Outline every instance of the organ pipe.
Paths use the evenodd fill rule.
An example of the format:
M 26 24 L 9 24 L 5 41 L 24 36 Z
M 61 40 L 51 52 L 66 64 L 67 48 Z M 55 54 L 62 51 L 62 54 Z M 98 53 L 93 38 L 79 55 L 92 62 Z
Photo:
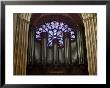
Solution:
M 41 42 L 39 41 L 37 42 L 35 42 L 35 58 L 34 63 L 38 64 L 41 63 Z
M 64 44 L 64 51 L 65 55 L 64 53 L 65 57 L 65 62 L 66 64 L 70 64 L 71 60 L 70 62 L 70 44 L 69 37 L 69 33 L 65 33 Z
M 52 47 L 48 47 L 50 48 L 47 48 L 47 62 L 48 64 L 52 64 L 52 63 L 53 59 L 52 61 L 53 55 L 53 51 Z
M 47 35 L 46 34 L 48 33 L 42 33 L 42 41 L 41 39 L 42 43 L 42 64 L 46 64 L 47 52 Z
M 64 48 L 62 47 L 61 49 L 59 46 L 58 51 L 59 64 L 64 64 Z
M 71 61 L 73 65 L 77 60 L 78 59 L 77 54 L 78 54 L 77 49 L 76 41 L 72 41 L 71 44 L 71 50 L 70 48 L 71 52 Z
M 57 39 L 54 39 L 53 42 L 53 64 L 56 65 L 57 65 L 59 61 L 58 60 L 58 48 L 57 41 L 58 43 Z

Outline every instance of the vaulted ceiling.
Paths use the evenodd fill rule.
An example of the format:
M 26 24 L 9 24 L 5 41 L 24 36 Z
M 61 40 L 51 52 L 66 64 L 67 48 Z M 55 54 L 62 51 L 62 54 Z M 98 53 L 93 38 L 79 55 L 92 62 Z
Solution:
M 65 22 L 70 25 L 83 25 L 83 23 L 82 18 L 80 13 L 32 13 L 31 20 L 30 19 L 31 23 L 30 21 L 31 25 L 35 26 L 39 26 L 39 25 L 49 21 L 53 21 L 53 20 L 57 21 L 61 21 Z

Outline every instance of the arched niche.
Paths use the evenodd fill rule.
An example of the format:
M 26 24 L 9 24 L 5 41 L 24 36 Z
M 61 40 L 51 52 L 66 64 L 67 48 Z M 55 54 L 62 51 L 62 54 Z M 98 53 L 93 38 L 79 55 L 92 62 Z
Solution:
M 65 65 L 65 64 L 71 67 L 75 65 L 77 65 L 79 70 L 83 70 L 82 71 L 85 69 L 86 70 L 85 73 L 71 73 L 74 74 L 88 74 L 87 67 L 87 57 L 86 48 L 85 31 L 83 21 L 81 17 L 81 14 L 73 13 L 56 13 L 49 14 L 51 13 L 44 13 L 40 14 L 36 13 L 33 13 L 31 16 L 29 29 L 28 38 L 28 61 L 27 68 L 30 67 L 32 67 L 34 65 L 45 65 L 51 64 L 49 65 L 54 65 L 54 67 L 61 65 Z M 49 48 L 45 45 L 43 47 L 42 42 L 43 41 L 36 41 L 36 37 L 35 37 L 37 29 L 42 25 L 49 22 L 53 22 L 51 21 L 63 22 L 68 25 L 68 26 L 74 30 L 76 38 L 74 41 L 72 41 L 69 43 L 69 46 L 59 49 L 58 47 L 56 48 L 54 49 L 56 50 L 55 52 L 53 48 L 55 47 Z M 60 61 L 60 63 L 58 63 L 58 61 L 57 60 L 59 57 L 59 52 L 61 53 L 62 51 L 62 56 L 60 55 L 64 61 Z M 65 58 L 67 53 L 71 56 L 69 57 L 71 61 L 69 63 Z M 43 55 L 42 53 L 45 53 L 45 59 L 42 59 Z M 54 64 L 54 59 L 57 58 L 56 60 L 57 62 L 55 62 Z M 64 43 L 66 44 L 63 45 L 68 45 L 67 43 L 69 42 L 70 41 Z M 46 49 L 42 49 L 42 47 L 44 48 Z M 69 52 L 67 52 L 68 50 L 69 48 Z M 50 61 L 48 60 L 49 58 L 50 60 Z M 46 41 L 45 43 L 47 43 Z M 75 70 L 74 68 L 73 70 Z M 55 55 L 57 56 L 54 56 Z M 57 63 L 57 66 L 56 64 Z

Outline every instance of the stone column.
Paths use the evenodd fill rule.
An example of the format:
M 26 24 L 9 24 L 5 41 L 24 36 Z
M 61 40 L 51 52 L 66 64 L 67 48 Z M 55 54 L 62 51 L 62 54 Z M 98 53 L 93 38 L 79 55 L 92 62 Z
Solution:
M 23 72 L 22 73 L 23 75 L 26 74 L 27 60 L 27 55 L 28 41 L 28 34 L 30 21 L 30 15 L 32 15 L 28 13 L 23 16 L 25 17 L 24 24 L 24 41 L 25 39 L 24 44 L 24 50 L 25 48 L 24 52 L 24 56 L 23 59 L 24 57 L 23 61 L 24 59 L 23 63 L 24 65 L 22 69 Z
M 14 52 L 13 60 L 14 74 L 15 75 L 16 74 L 17 62 L 17 50 L 18 44 L 17 46 L 18 38 L 17 39 L 18 31 L 18 24 L 17 26 L 18 22 L 19 24 L 18 15 L 14 13 L 13 16 L 13 28 L 14 28 L 13 32 L 14 40 L 13 38 L 14 45 L 14 49 L 13 54 Z
M 88 14 L 84 13 L 82 14 L 83 20 L 83 21 L 85 28 L 86 43 L 87 52 L 88 66 L 88 70 L 90 75 L 96 75 L 97 73 L 97 48 L 96 50 L 97 46 L 97 15 L 94 13 L 86 13 Z
M 14 47 L 14 53 L 15 51 L 14 56 L 14 74 L 17 75 L 25 75 L 26 73 L 27 59 L 27 51 L 28 39 L 28 35 L 29 25 L 31 14 L 27 13 L 16 13 L 14 14 L 18 16 L 16 17 L 17 19 L 17 23 L 15 20 L 15 18 L 13 19 L 15 24 L 15 21 L 16 23 L 16 27 L 14 27 L 14 40 L 15 38 Z
M 16 73 L 17 75 L 21 75 L 21 68 L 20 64 L 21 56 L 21 47 L 20 46 L 21 42 L 21 38 L 22 34 L 21 36 L 22 32 L 21 34 L 22 26 L 22 22 L 19 16 L 21 14 L 18 14 L 18 19 L 19 23 L 17 24 L 18 32 L 18 36 L 17 34 L 16 39 L 18 39 L 16 44 L 17 44 L 18 44 L 16 48 L 16 45 L 15 46 L 17 52 L 16 63 Z

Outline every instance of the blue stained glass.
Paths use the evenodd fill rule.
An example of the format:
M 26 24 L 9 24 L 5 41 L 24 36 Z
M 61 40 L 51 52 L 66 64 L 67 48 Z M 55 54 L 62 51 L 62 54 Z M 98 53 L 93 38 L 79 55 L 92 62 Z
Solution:
M 44 25 L 42 25 L 42 28 L 45 29 L 47 27 Z
M 71 31 L 71 35 L 75 34 L 73 33 L 75 32 Z
M 55 28 L 58 29 L 59 23 L 57 22 L 55 22 Z
M 65 29 L 66 28 L 62 27 L 62 31 L 65 31 Z
M 65 27 L 66 30 L 68 27 L 68 25 L 63 26 Z
M 63 37 L 63 33 L 61 33 L 57 36 L 59 37 Z
M 43 29 L 41 28 L 37 29 L 40 31 L 38 32 L 42 32 Z
M 48 32 L 45 30 L 41 31 L 44 32 Z
M 53 36 L 53 31 L 51 30 L 49 30 L 48 34 L 50 35 L 48 36 Z
M 57 35 L 56 31 L 55 33 L 54 31 L 54 35 Z
M 46 31 L 48 31 L 48 28 L 45 28 Z
M 57 34 L 58 37 L 61 33 L 61 31 L 58 31 Z
M 59 24 L 59 29 L 63 29 L 62 28 L 64 25 L 64 23 L 62 22 L 60 23 Z
M 75 38 L 75 35 L 72 35 L 71 38 Z
M 48 34 L 48 41 L 47 46 L 52 46 L 53 42 L 53 39 L 58 39 L 59 46 L 64 46 L 64 43 L 63 36 L 64 38 L 63 34 L 64 32 L 68 32 L 72 35 L 69 36 L 71 36 L 71 40 L 75 40 L 73 39 L 75 38 L 74 31 L 72 31 L 72 29 L 68 27 L 68 25 L 62 22 L 54 21 L 46 23 L 42 25 L 41 26 L 41 27 L 36 30 L 36 39 L 40 40 L 38 39 L 42 38 L 40 37 L 40 33 L 45 32 L 49 33 Z
M 64 30 L 64 32 L 69 32 L 66 30 Z
M 40 35 L 36 35 L 36 38 L 40 38 Z
M 50 29 L 51 29 L 50 23 L 46 23 L 47 28 Z
M 51 22 L 51 26 L 53 30 L 55 27 L 54 22 Z
M 35 33 L 40 35 L 40 31 L 35 31 L 37 32 Z
M 57 33 L 57 29 L 53 29 L 53 32 L 56 33 Z
M 57 38 L 57 36 L 53 36 L 53 39 Z
M 71 28 L 68 28 L 68 32 L 71 32 Z

